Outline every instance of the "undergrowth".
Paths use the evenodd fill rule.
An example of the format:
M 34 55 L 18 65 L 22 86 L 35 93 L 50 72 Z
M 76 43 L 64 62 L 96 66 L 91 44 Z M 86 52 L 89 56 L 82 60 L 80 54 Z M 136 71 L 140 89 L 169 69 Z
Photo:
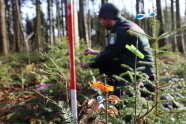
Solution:
M 1 66 L 0 71 L 0 87 L 1 91 L 0 94 L 0 121 L 5 124 L 14 123 L 29 123 L 33 124 L 42 123 L 73 123 L 73 118 L 70 110 L 69 87 L 69 61 L 67 40 L 63 39 L 62 41 L 59 41 L 56 47 L 51 47 L 47 53 L 34 53 L 30 54 L 24 53 L 0 58 L 0 62 Z M 156 104 L 152 98 L 148 99 L 140 96 L 142 91 L 138 91 L 138 101 L 137 112 L 140 117 L 138 123 L 165 123 L 169 124 L 174 123 L 186 123 L 185 117 L 186 115 L 184 111 L 186 106 L 185 100 L 178 100 L 168 101 L 171 99 L 178 99 L 185 98 L 186 94 L 185 89 L 186 84 L 185 73 L 186 65 L 185 63 L 186 57 L 181 55 L 170 55 L 160 57 L 160 82 L 162 85 L 173 84 L 160 91 L 164 96 L 168 96 L 168 100 L 167 98 L 160 100 L 164 100 L 160 105 L 161 109 L 158 116 L 154 115 L 154 110 L 143 117 L 142 116 Z M 90 58 L 85 58 L 82 54 L 84 49 L 86 49 L 86 45 L 82 44 L 80 49 L 76 51 L 76 66 L 77 82 L 78 112 L 82 111 L 79 116 L 79 120 L 84 116 L 86 107 L 83 105 L 93 98 L 99 95 L 88 83 L 89 81 L 93 80 L 93 76 L 100 80 L 98 70 L 82 70 L 79 65 L 80 62 L 90 60 Z M 109 122 L 114 124 L 133 123 L 135 101 L 134 97 L 131 97 L 126 94 L 121 98 L 121 102 L 117 103 L 118 115 L 116 116 L 109 116 Z M 96 117 L 104 118 L 105 116 L 99 113 L 96 113 L 87 120 L 87 123 L 92 123 Z M 43 84 L 51 85 L 51 87 L 43 89 L 37 93 L 35 90 Z M 134 84 L 127 86 L 123 90 L 134 90 Z M 146 89 L 142 88 L 145 93 Z M 172 91 L 172 93 L 166 91 Z

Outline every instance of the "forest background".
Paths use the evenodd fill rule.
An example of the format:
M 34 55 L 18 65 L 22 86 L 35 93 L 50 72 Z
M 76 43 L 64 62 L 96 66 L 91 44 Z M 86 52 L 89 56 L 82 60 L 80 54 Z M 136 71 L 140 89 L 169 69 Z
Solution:
M 56 38 L 61 38 L 67 36 L 67 24 L 68 24 L 66 16 L 66 1 L 60 0 L 40 0 L 36 1 L 22 0 L 6 0 L 1 2 L 1 24 L 0 22 L 1 31 L 0 35 L 1 53 L 6 54 L 14 52 L 35 51 L 45 51 L 47 47 L 46 43 L 47 44 L 55 44 Z M 127 3 L 125 0 L 121 0 L 113 1 L 111 0 L 107 2 L 114 2 L 122 10 L 122 14 L 124 17 L 137 23 L 144 29 L 146 33 L 151 34 L 151 25 L 149 19 L 145 19 L 141 21 L 135 20 L 134 16 L 138 13 L 150 13 L 157 10 L 157 17 L 161 24 L 160 33 L 161 34 L 163 33 L 185 25 L 186 11 L 186 2 L 183 0 L 165 0 L 161 1 L 157 0 L 131 0 Z M 104 47 L 106 43 L 103 33 L 104 31 L 99 28 L 98 16 L 99 9 L 102 3 L 106 2 L 106 0 L 99 1 L 91 0 L 81 0 L 74 3 L 74 13 L 75 35 L 75 46 L 78 47 L 80 46 L 80 39 L 83 39 L 89 46 L 93 48 L 97 45 L 101 45 L 101 47 Z M 172 44 L 172 49 L 175 51 L 185 52 L 185 32 L 173 36 L 169 39 L 167 39 L 161 42 L 161 46 L 168 44 Z
M 0 123 L 57 123 L 66 122 L 64 114 L 69 112 L 64 110 L 70 105 L 69 94 L 69 57 L 67 19 L 67 0 L 0 0 Z M 152 12 L 156 12 L 160 25 L 158 29 L 161 34 L 171 31 L 186 25 L 186 0 L 73 0 L 74 33 L 75 45 L 75 52 L 77 83 L 77 91 L 79 106 L 78 110 L 80 119 L 84 116 L 80 110 L 83 106 L 84 101 L 91 99 L 95 92 L 88 83 L 93 79 L 102 80 L 97 70 L 82 70 L 78 64 L 83 61 L 90 61 L 90 57 L 84 57 L 82 53 L 88 47 L 99 50 L 107 46 L 106 31 L 100 28 L 98 16 L 99 9 L 101 5 L 107 2 L 115 3 L 122 11 L 122 15 L 126 18 L 135 22 L 149 35 L 153 35 L 153 27 L 152 20 L 148 18 L 140 20 L 135 19 L 135 14 L 148 14 Z M 159 54 L 160 77 L 160 82 L 163 84 L 178 82 L 177 85 L 169 87 L 166 90 L 174 92 L 161 91 L 167 94 L 167 98 L 164 98 L 164 109 L 171 110 L 160 119 L 159 123 L 186 123 L 185 118 L 186 114 L 176 110 L 185 110 L 186 104 L 185 99 L 186 93 L 185 89 L 186 85 L 186 65 L 185 61 L 186 39 L 186 30 L 181 31 L 181 32 L 174 34 L 167 38 L 159 40 L 159 45 L 164 52 L 171 51 L 172 54 L 163 55 Z M 132 104 L 124 108 L 124 113 L 120 112 L 120 117 L 127 123 L 132 114 L 130 113 L 133 109 L 131 98 L 125 97 L 124 100 Z M 148 117 L 142 119 L 148 123 L 157 122 L 158 117 L 150 114 Z M 66 102 L 67 106 L 58 105 L 58 101 Z M 178 97 L 174 102 L 168 102 L 169 98 L 171 100 Z M 150 40 L 152 47 L 154 43 Z M 38 88 L 41 88 L 38 93 Z M 146 105 L 146 100 L 143 100 Z M 68 114 L 66 117 L 70 117 Z

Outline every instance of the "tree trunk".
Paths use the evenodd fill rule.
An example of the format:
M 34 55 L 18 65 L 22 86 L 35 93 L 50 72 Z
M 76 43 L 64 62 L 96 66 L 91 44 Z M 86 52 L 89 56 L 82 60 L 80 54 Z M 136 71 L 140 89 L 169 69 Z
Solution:
M 91 48 L 92 47 L 91 34 L 91 28 L 92 30 L 91 23 L 91 14 L 89 9 L 88 14 L 88 26 L 86 27 L 88 27 L 87 31 L 88 29 L 89 41 L 89 46 L 87 47 Z
M 134 16 L 134 14 L 133 11 L 134 13 L 133 9 L 134 11 L 133 4 L 134 6 L 133 2 L 135 1 L 131 0 L 131 3 L 130 3 L 132 7 L 131 8 L 130 10 L 132 14 L 130 15 Z M 131 21 L 134 21 L 135 18 L 131 18 Z
M 52 45 L 54 45 L 54 40 L 53 27 L 53 21 L 52 17 L 53 19 L 52 12 L 52 4 L 51 0 L 48 0 L 48 15 L 49 25 L 50 29 L 49 27 L 50 35 L 50 39 L 49 43 Z
M 63 0 L 61 0 L 61 16 L 60 21 L 61 19 L 60 23 L 61 21 L 61 26 L 62 30 L 61 28 L 62 34 L 62 36 L 65 36 L 65 26 L 64 19 L 66 19 L 64 15 L 65 15 L 64 12 L 65 6 Z
M 167 5 L 167 0 L 165 0 L 165 4 L 164 15 L 164 22 L 168 23 L 168 25 L 166 25 L 164 26 L 164 30 L 165 32 L 168 31 L 169 27 L 169 22 L 168 19 L 170 19 L 168 14 L 169 12 L 168 3 Z M 170 38 L 166 38 L 165 40 L 165 44 L 170 44 Z
M 147 19 L 146 32 L 147 33 L 150 35 L 152 35 L 152 31 L 151 20 Z M 148 13 L 153 12 L 151 10 L 152 6 L 151 8 L 152 4 L 152 1 L 150 0 L 148 2 L 147 0 L 147 5 L 149 5 L 148 9 Z
M 183 37 L 183 35 L 181 32 L 180 35 L 177 36 L 177 40 L 178 50 L 183 53 L 185 52 L 185 45 Z M 179 0 L 176 0 L 176 20 L 177 24 L 176 22 L 177 26 L 175 27 L 180 28 L 181 27 L 181 23 L 180 10 Z
M 160 22 L 160 32 L 158 33 L 163 34 L 164 32 L 163 25 L 164 23 L 164 19 L 163 21 L 164 18 L 162 17 L 164 17 L 162 12 L 161 1 L 162 0 L 156 0 L 157 12 L 157 18 Z M 159 43 L 160 47 L 165 45 L 165 40 L 161 40 Z
M 149 19 L 145 18 L 142 23 L 141 21 L 140 24 L 142 28 L 146 33 L 147 29 L 147 20 Z M 144 6 L 145 8 L 144 0 L 139 1 L 141 2 L 141 4 L 140 8 L 141 12 L 139 13 L 145 14 Z
M 36 0 L 36 49 L 39 51 L 43 51 L 42 46 L 43 45 L 42 42 L 42 38 L 41 23 L 41 13 L 40 4 L 40 0 Z
M 101 0 L 102 4 L 102 5 L 108 2 L 108 0 Z
M 79 48 L 80 46 L 79 40 L 79 36 L 78 23 L 78 14 L 76 4 L 77 6 L 76 1 L 77 0 L 73 0 L 73 15 L 74 19 L 73 17 L 74 25 L 74 36 L 75 48 Z
M 61 16 L 60 20 L 61 26 L 61 32 L 62 36 L 65 36 L 65 32 L 64 29 L 65 31 L 64 20 L 64 4 L 63 0 L 61 0 Z
M 11 44 L 11 46 L 8 46 L 10 52 L 12 49 L 13 48 L 14 48 L 13 42 L 12 38 L 13 39 L 12 29 L 11 25 L 12 27 L 12 16 L 13 18 L 12 13 L 12 1 L 5 1 L 6 8 L 5 9 L 6 13 L 5 11 L 6 15 L 9 15 L 7 16 L 6 17 L 7 31 L 8 36 L 7 34 L 9 43 L 8 45 Z
M 56 0 L 56 14 L 57 14 L 56 18 L 56 22 L 58 33 L 58 38 L 61 38 L 62 34 L 61 33 L 61 25 L 60 20 L 61 16 L 60 9 L 60 5 L 59 0 Z
M 102 42 L 103 46 L 103 47 L 107 46 L 108 43 L 107 38 L 108 31 L 105 29 L 103 29 L 103 44 Z M 108 2 L 108 0 L 102 0 L 102 5 Z
M 140 12 L 140 5 L 139 7 L 140 0 L 136 0 L 136 14 L 139 14 Z M 136 23 L 140 26 L 141 26 L 140 21 L 141 20 L 136 20 Z
M 79 14 L 79 23 L 80 21 L 79 25 L 80 29 L 79 27 L 80 31 L 79 30 L 80 33 L 80 38 L 85 40 L 86 41 L 88 46 L 89 46 L 89 40 L 87 26 L 87 20 L 85 10 L 85 0 L 81 0 L 80 2 L 79 0 L 79 5 L 80 9 Z
M 66 36 L 68 36 L 68 22 L 67 17 L 68 19 L 67 14 L 67 0 L 63 1 L 65 2 L 65 17 L 64 15 L 66 24 L 65 26 L 66 30 Z
M 136 14 L 139 14 L 139 0 L 136 0 Z
M 185 43 L 185 45 L 186 45 L 186 30 L 184 31 L 184 43 Z M 185 0 L 185 20 L 186 20 L 186 0 Z M 186 47 L 186 46 L 185 46 Z
M 174 0 L 171 0 L 171 14 L 172 26 L 172 30 L 176 29 L 175 28 L 175 20 L 174 7 Z M 172 42 L 173 50 L 176 51 L 178 50 L 177 46 L 177 42 L 176 35 L 172 35 L 175 37 L 172 38 Z
M 20 5 L 20 1 L 19 0 L 15 0 L 13 4 L 14 10 L 13 9 L 12 13 L 14 16 L 14 36 L 15 40 L 14 38 L 15 42 L 15 51 L 18 52 L 23 51 L 23 50 L 22 44 L 23 45 L 21 38 L 21 27 L 19 17 L 19 10 L 18 12 Z
M 56 29 L 56 25 L 54 24 L 54 19 L 52 18 L 52 29 L 53 29 L 53 42 L 54 42 L 54 44 L 56 43 L 55 29 Z M 52 16 L 53 17 L 53 16 Z
M 9 50 L 8 49 L 8 43 L 7 32 L 6 25 L 5 8 L 4 0 L 0 0 L 0 28 L 1 32 L 0 30 L 0 36 L 2 43 L 3 53 L 4 55 L 8 55 Z

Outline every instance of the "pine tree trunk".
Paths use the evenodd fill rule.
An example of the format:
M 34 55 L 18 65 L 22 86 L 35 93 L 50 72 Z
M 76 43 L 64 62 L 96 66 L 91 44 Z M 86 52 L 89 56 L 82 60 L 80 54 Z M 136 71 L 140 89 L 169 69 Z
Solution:
M 14 11 L 13 9 L 12 13 L 14 16 L 14 31 L 15 45 L 15 51 L 18 52 L 23 51 L 23 49 L 22 44 L 23 46 L 21 39 L 21 28 L 19 18 L 19 11 L 16 10 L 19 10 L 20 1 L 18 0 L 14 0 L 16 1 L 12 1 L 14 2 L 13 7 L 14 5 Z
M 66 36 L 68 36 L 68 22 L 67 17 L 68 19 L 67 14 L 67 0 L 64 1 L 65 5 L 65 17 L 64 15 L 66 24 L 65 26 L 66 32 Z
M 171 0 L 171 14 L 172 26 L 172 30 L 174 30 L 176 25 L 175 24 L 175 20 L 174 7 L 174 0 Z M 176 51 L 178 50 L 177 46 L 177 42 L 176 35 L 172 35 L 175 37 L 172 38 L 172 42 L 173 50 Z
M 136 13 L 139 14 L 139 0 L 136 0 Z
M 102 5 L 108 2 L 108 0 L 101 0 L 102 4 Z
M 18 22 L 20 27 L 20 31 L 21 43 L 21 49 L 22 51 L 26 50 L 28 53 L 30 50 L 29 46 L 28 41 L 31 37 L 27 37 L 25 32 L 24 31 L 24 27 L 23 29 L 21 18 L 21 14 L 19 2 L 20 1 L 16 0 L 16 9 L 17 17 L 15 18 L 18 18 Z M 34 33 L 30 34 L 32 37 L 33 34 Z M 24 44 L 23 42 L 24 40 Z
M 146 33 L 147 29 L 147 20 L 149 20 L 145 18 L 142 23 L 141 21 L 140 23 L 142 24 L 140 24 L 142 28 Z M 141 12 L 139 13 L 145 14 L 145 10 L 144 9 L 145 5 L 144 4 L 144 0 L 141 0 L 141 4 L 140 8 Z
M 158 33 L 163 34 L 164 32 L 164 27 L 163 29 L 164 19 L 163 21 L 164 17 L 162 12 L 161 1 L 162 0 L 156 0 L 157 12 L 157 18 L 160 22 L 160 32 Z M 165 45 L 165 40 L 161 40 L 159 43 L 160 47 Z
M 165 4 L 164 17 L 164 22 L 166 22 L 168 17 L 168 15 L 169 9 L 168 11 L 169 8 L 168 7 L 167 0 L 165 0 Z M 166 46 L 168 44 L 170 44 L 170 38 L 166 38 L 165 41 Z M 163 26 L 165 27 L 164 30 L 165 31 L 167 31 L 167 26 Z
M 60 20 L 61 16 L 60 9 L 60 5 L 59 0 L 56 0 L 56 14 L 57 14 L 56 18 L 56 22 L 58 33 L 58 38 L 61 38 L 62 34 L 61 36 L 61 25 Z
M 11 1 L 5 1 L 6 9 L 5 10 L 6 12 L 5 13 L 9 16 L 6 16 L 7 31 L 9 44 L 7 45 L 10 45 L 11 44 L 11 46 L 8 46 L 10 52 L 13 47 L 14 49 L 14 46 L 10 43 L 12 43 L 13 39 L 12 41 L 13 37 L 12 39 L 12 32 L 11 34 L 12 30 L 11 27 L 12 19 L 13 15 L 12 17 L 12 5 L 11 4 L 13 3 L 8 3 Z
M 139 14 L 140 12 L 140 5 L 139 7 L 140 0 L 136 0 L 136 14 Z M 142 22 L 140 20 L 136 20 L 136 23 L 140 26 L 141 26 L 140 22 Z
M 48 0 L 48 16 L 49 24 L 50 38 L 49 43 L 52 45 L 54 45 L 54 37 L 53 34 L 54 36 L 53 31 L 53 22 L 52 9 L 52 4 L 51 0 Z
M 82 7 L 80 6 L 82 6 L 79 0 L 79 11 L 78 15 L 79 29 L 79 33 L 80 39 L 81 39 L 85 38 L 83 36 L 83 23 L 85 23 L 81 21 L 83 20 L 82 17 L 83 19 L 82 12 Z
M 133 7 L 134 3 L 133 2 L 135 1 L 131 0 L 131 3 L 130 3 L 132 7 L 131 6 L 130 12 L 131 10 L 131 15 L 134 16 L 134 12 L 133 14 L 134 10 L 133 12 L 134 8 Z M 135 18 L 131 18 L 131 21 L 134 21 Z
M 64 21 L 65 17 L 64 14 L 65 16 L 64 11 L 65 6 L 63 0 L 61 0 L 61 19 L 60 17 L 61 28 L 62 36 L 65 36 L 65 25 Z
M 177 43 L 179 52 L 180 52 L 184 53 L 185 51 L 185 45 L 183 37 L 183 33 L 179 33 L 181 34 L 177 36 Z M 180 28 L 181 27 L 181 23 L 180 10 L 179 0 L 176 0 L 176 20 L 177 24 L 176 22 L 177 26 L 175 27 Z
M 11 21 L 12 25 L 13 30 L 12 28 L 13 32 L 12 38 L 12 42 L 11 45 L 12 43 L 11 48 L 12 46 L 12 51 L 14 51 L 15 53 L 16 49 L 16 37 L 14 31 L 15 33 L 15 12 L 14 14 L 15 8 L 15 4 L 14 0 L 11 0 L 12 6 L 11 5 L 12 10 L 11 12 L 12 18 L 12 23 Z
M 51 21 L 50 21 L 52 26 L 53 32 L 52 30 L 53 34 L 53 45 L 56 43 L 55 30 L 56 27 L 53 16 L 53 10 L 52 12 L 53 8 L 53 2 L 54 4 L 53 0 L 51 0 Z
M 76 4 L 77 6 L 76 1 L 77 0 L 73 0 L 73 11 L 74 19 L 73 17 L 74 25 L 74 36 L 75 48 L 79 48 L 80 46 L 79 40 L 79 36 L 78 23 L 78 14 Z
M 40 0 L 36 0 L 36 49 L 39 51 L 43 51 L 42 46 L 43 45 L 42 41 L 42 37 L 41 22 L 41 13 L 40 4 Z
M 89 48 L 93 47 L 92 46 L 91 35 L 91 14 L 89 9 L 88 14 L 88 26 L 86 27 L 88 27 L 87 31 L 88 29 L 89 41 Z
M 103 47 L 107 46 L 108 43 L 107 38 L 108 31 L 105 29 L 103 29 L 103 44 L 102 42 L 103 46 Z M 108 0 L 102 0 L 102 5 L 108 2 Z
M 147 23 L 146 27 L 147 25 L 146 32 L 151 35 L 153 34 L 151 33 L 152 31 L 152 27 L 150 23 L 151 23 L 151 20 L 147 19 Z M 152 1 L 150 0 L 148 1 L 147 1 L 149 6 L 148 9 L 148 13 L 152 12 L 151 9 Z
M 85 11 L 85 0 L 81 0 L 80 2 L 79 0 L 79 5 L 80 9 L 79 14 L 79 23 L 80 21 L 79 25 L 80 29 L 79 27 L 80 30 L 79 32 L 80 34 L 80 38 L 85 40 L 89 46 L 89 41 L 87 27 L 87 21 Z
M 3 51 L 2 49 L 3 49 L 2 41 L 2 37 L 1 36 L 2 34 L 1 30 L 2 32 L 1 28 L 2 30 L 1 25 L 1 21 L 0 23 L 0 53 L 4 52 Z M 1 16 L 0 14 L 0 18 L 1 20 Z
M 4 55 L 8 55 L 9 49 L 8 51 L 9 47 L 8 49 L 8 43 L 7 32 L 6 25 L 5 8 L 4 0 L 0 0 L 0 31 L 1 29 L 0 34 L 0 39 L 1 37 L 3 51 L 2 51 Z
M 186 46 L 186 29 L 184 32 L 184 38 L 185 48 Z M 185 21 L 186 19 L 186 0 L 185 1 Z

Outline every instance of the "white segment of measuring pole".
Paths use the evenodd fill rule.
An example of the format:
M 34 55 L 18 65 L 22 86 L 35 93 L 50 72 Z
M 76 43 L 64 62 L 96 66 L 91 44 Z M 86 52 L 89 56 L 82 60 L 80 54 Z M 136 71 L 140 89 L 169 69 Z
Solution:
M 73 116 L 77 119 L 77 100 L 76 89 L 71 89 L 70 93 L 71 91 L 71 107 Z

